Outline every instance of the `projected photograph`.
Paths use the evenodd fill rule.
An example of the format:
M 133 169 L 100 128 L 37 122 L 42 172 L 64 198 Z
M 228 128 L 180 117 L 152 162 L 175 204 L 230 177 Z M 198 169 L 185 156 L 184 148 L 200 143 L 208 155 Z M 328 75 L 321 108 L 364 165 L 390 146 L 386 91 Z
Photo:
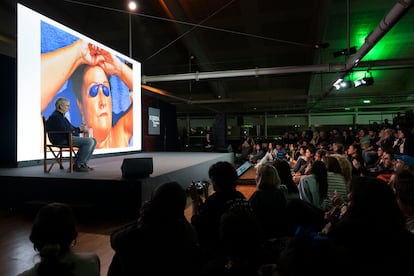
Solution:
M 97 146 L 94 154 L 142 150 L 141 113 L 141 88 L 140 83 L 141 67 L 139 62 L 133 60 L 110 48 L 23 6 L 18 4 L 18 157 L 18 161 L 30 160 L 41 158 L 41 139 L 43 127 L 39 119 L 42 114 L 46 119 L 54 112 L 56 100 L 61 97 L 69 99 L 70 103 L 70 109 L 65 115 L 72 125 L 76 126 L 85 125 L 89 128 L 89 135 L 94 137 L 97 141 Z
M 67 116 L 73 125 L 86 125 L 91 130 L 90 134 L 97 139 L 97 148 L 109 148 L 128 147 L 132 143 L 133 127 L 132 90 L 132 68 L 125 63 L 125 61 L 105 50 L 91 43 L 63 31 L 45 22 L 41 22 L 41 102 L 42 114 L 47 118 L 55 109 L 54 103 L 58 97 L 65 97 L 70 99 L 72 104 Z

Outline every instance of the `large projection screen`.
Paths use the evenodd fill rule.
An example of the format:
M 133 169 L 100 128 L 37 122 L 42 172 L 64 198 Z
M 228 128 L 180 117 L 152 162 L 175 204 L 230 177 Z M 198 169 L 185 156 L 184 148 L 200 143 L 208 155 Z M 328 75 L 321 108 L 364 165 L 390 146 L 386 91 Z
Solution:
M 106 46 L 34 11 L 18 3 L 17 8 L 17 35 L 18 39 L 17 52 L 17 162 L 43 159 L 43 128 L 41 114 L 47 118 L 55 109 L 54 103 L 58 97 L 68 98 L 70 102 L 70 109 L 65 115 L 74 126 L 85 124 L 92 129 L 92 134 L 99 142 L 93 154 L 117 153 L 142 150 L 141 73 L 141 64 Z

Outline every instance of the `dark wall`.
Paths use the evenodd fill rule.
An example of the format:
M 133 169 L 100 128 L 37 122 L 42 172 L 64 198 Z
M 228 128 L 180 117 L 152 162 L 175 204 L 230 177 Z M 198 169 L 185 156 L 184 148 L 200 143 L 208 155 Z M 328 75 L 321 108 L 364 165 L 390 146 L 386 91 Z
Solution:
M 213 142 L 215 150 L 219 152 L 227 152 L 227 134 L 226 136 L 227 129 L 227 125 L 226 116 L 224 113 L 220 113 L 216 115 L 215 120 L 213 124 L 212 131 Z
M 143 137 L 143 151 L 147 152 L 162 151 L 178 151 L 179 149 L 178 131 L 176 115 L 176 107 L 169 103 L 163 101 L 143 91 L 142 98 L 142 115 Z M 159 108 L 160 110 L 160 135 L 148 135 L 148 107 Z
M 0 163 L 0 167 L 17 167 L 17 161 L 17 108 L 16 77 L 17 73 L 16 66 L 16 59 L 4 55 L 0 55 L 0 72 L 2 87 L 2 99 L 0 102 L 0 125 L 2 129 L 0 137 L 0 154 L 1 152 Z

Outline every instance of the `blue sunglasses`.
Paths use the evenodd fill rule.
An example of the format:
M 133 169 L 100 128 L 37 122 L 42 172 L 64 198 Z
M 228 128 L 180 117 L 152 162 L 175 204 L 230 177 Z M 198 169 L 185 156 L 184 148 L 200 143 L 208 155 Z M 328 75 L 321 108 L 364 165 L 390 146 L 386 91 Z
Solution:
M 89 95 L 92 97 L 96 97 L 98 95 L 99 91 L 99 87 L 102 87 L 103 94 L 107 97 L 109 97 L 110 93 L 110 91 L 109 87 L 101 83 L 100 84 L 96 84 L 91 87 L 89 91 Z

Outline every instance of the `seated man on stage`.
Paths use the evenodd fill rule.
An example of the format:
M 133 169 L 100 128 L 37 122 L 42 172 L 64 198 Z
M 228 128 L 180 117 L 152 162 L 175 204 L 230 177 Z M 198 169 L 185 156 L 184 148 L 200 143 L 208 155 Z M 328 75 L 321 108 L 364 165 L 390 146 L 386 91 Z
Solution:
M 95 138 L 89 137 L 80 137 L 79 134 L 81 132 L 85 132 L 88 130 L 87 126 L 83 126 L 77 127 L 73 126 L 65 116 L 65 113 L 70 109 L 70 103 L 68 99 L 64 98 L 58 98 L 55 103 L 55 111 L 51 114 L 46 123 L 46 127 L 48 131 L 71 131 L 73 135 L 72 139 L 73 145 L 79 148 L 73 167 L 73 170 L 77 172 L 88 172 L 94 168 L 89 167 L 87 163 L 91 157 L 96 146 L 97 142 Z M 49 138 L 52 143 L 64 145 L 68 144 L 68 140 L 67 135 L 54 133 L 49 135 Z

